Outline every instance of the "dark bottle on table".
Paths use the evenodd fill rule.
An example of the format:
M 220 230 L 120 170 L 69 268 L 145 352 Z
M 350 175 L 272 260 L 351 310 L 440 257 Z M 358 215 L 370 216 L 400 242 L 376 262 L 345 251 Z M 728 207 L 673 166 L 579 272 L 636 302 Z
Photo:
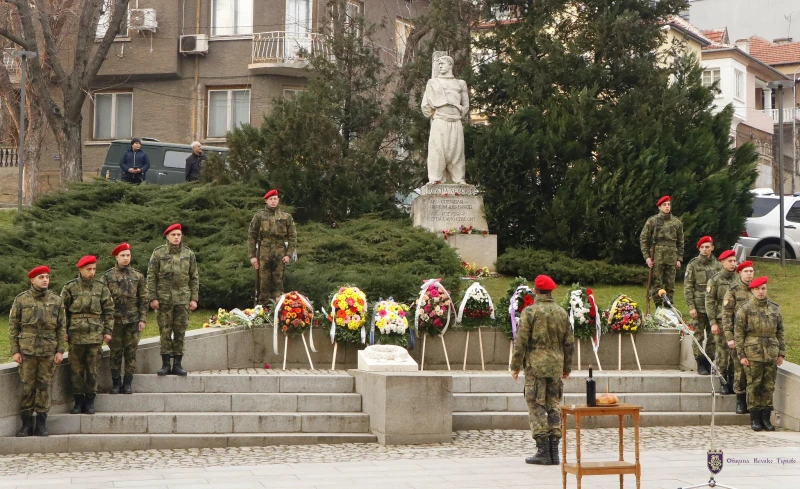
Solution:
M 589 376 L 586 381 L 587 406 L 592 407 L 596 407 L 596 385 L 592 372 L 592 368 L 590 365 L 589 372 Z

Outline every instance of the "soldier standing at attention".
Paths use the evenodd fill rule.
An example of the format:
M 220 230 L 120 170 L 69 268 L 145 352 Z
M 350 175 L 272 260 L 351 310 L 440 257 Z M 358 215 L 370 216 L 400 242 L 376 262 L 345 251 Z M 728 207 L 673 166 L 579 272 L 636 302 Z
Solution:
M 258 270 L 258 291 L 256 302 L 261 303 L 269 299 L 277 299 L 284 291 L 284 275 L 285 265 L 289 263 L 296 250 L 297 239 L 295 225 L 291 215 L 279 208 L 279 198 L 277 190 L 273 189 L 264 194 L 266 207 L 255 214 L 249 228 L 248 242 L 250 261 L 254 269 Z
M 27 275 L 31 283 L 30 289 L 18 295 L 13 302 L 9 316 L 9 342 L 13 361 L 19 364 L 19 371 L 22 387 L 20 414 L 22 421 L 22 427 L 16 436 L 25 437 L 33 435 L 40 436 L 48 436 L 46 421 L 50 406 L 49 390 L 56 365 L 61 364 L 66 346 L 66 318 L 62 300 L 60 296 L 48 290 L 50 276 L 48 266 L 36 266 Z M 37 425 L 34 432 L 34 414 Z
M 670 300 L 673 301 L 676 269 L 680 268 L 684 250 L 684 235 L 681 220 L 671 215 L 671 197 L 663 196 L 657 201 L 658 213 L 648 219 L 640 235 L 640 247 L 648 267 L 653 269 L 651 288 L 648 292 L 652 297 L 656 306 L 660 306 L 663 302 L 656 292 L 660 289 L 665 289 Z
M 553 299 L 551 293 L 557 286 L 549 276 L 540 275 L 535 278 L 534 287 L 535 297 L 534 304 L 523 310 L 517 335 L 511 367 L 512 378 L 516 381 L 521 368 L 525 368 L 525 396 L 529 409 L 531 431 L 537 446 L 537 452 L 534 456 L 526 458 L 526 463 L 544 465 L 559 465 L 558 447 L 561 435 L 559 404 L 563 395 L 563 380 L 569 377 L 571 370 L 573 346 L 573 337 L 567 313 Z
M 186 377 L 187 371 L 182 368 L 182 360 L 184 352 L 184 340 L 189 320 L 189 311 L 197 310 L 199 291 L 199 275 L 194 251 L 182 245 L 182 225 L 177 223 L 168 227 L 164 233 L 167 239 L 167 244 L 157 247 L 153 252 L 149 262 L 147 278 L 147 294 L 150 300 L 150 307 L 155 310 L 160 333 L 160 348 L 162 360 L 162 368 L 156 373 L 161 376 L 172 374 Z M 172 367 L 170 359 L 175 359 Z
M 782 365 L 786 354 L 782 316 L 779 306 L 767 298 L 767 277 L 763 276 L 752 280 L 748 286 L 752 294 L 751 299 L 736 312 L 734 331 L 735 342 L 740 363 L 744 366 L 747 377 L 747 406 L 750 412 L 752 431 L 775 431 L 770 421 L 770 416 L 773 409 L 773 397 L 778 366 Z
M 119 394 L 121 390 L 125 394 L 132 394 L 132 382 L 136 364 L 136 354 L 141 332 L 145 328 L 148 303 L 145 278 L 139 271 L 130 266 L 131 258 L 131 246 L 127 243 L 122 243 L 113 249 L 111 254 L 116 260 L 116 266 L 106 271 L 101 278 L 102 282 L 108 286 L 115 304 L 114 325 L 110 346 L 110 367 L 112 378 L 112 387 L 111 394 Z M 124 379 L 121 377 L 123 356 L 124 354 Z
M 694 334 L 698 336 L 698 342 L 702 343 L 705 337 L 705 349 L 708 356 L 714 359 L 715 347 L 714 336 L 705 307 L 705 300 L 707 283 L 721 268 L 721 264 L 711 255 L 714 249 L 713 240 L 710 236 L 704 236 L 696 243 L 700 254 L 691 260 L 686 267 L 684 286 L 685 298 L 690 317 L 694 320 Z M 693 343 L 693 349 L 698 367 L 698 373 L 707 376 L 710 365 L 705 365 L 707 361 L 700 351 L 697 345 Z M 727 384 L 722 386 L 722 390 L 731 388 Z
M 752 296 L 749 289 L 749 285 L 754 275 L 753 263 L 749 261 L 744 261 L 737 266 L 736 270 L 740 279 L 734 281 L 729 290 L 725 295 L 723 302 L 722 328 L 724 333 L 724 338 L 730 351 L 734 356 L 733 366 L 734 374 L 732 381 L 733 391 L 736 395 L 736 414 L 747 414 L 746 390 L 747 380 L 743 365 L 738 360 L 734 335 L 735 316 L 740 307 L 750 300 Z
M 109 290 L 102 282 L 96 279 L 96 256 L 84 256 L 78 261 L 79 277 L 68 282 L 63 287 L 61 295 L 66 313 L 72 390 L 75 402 L 71 414 L 95 414 L 94 405 L 97 389 L 99 367 L 102 354 L 102 342 L 111 342 L 114 319 L 114 303 Z
M 733 368 L 730 353 L 724 336 L 721 331 L 723 307 L 722 306 L 725 295 L 736 279 L 735 269 L 737 264 L 734 250 L 726 250 L 720 254 L 719 259 L 722 265 L 722 270 L 712 277 L 708 282 L 706 290 L 706 311 L 711 327 L 716 349 L 716 357 L 715 361 L 720 373 L 727 381 L 730 377 L 729 371 Z M 697 370 L 702 375 L 709 375 L 708 369 L 703 371 Z

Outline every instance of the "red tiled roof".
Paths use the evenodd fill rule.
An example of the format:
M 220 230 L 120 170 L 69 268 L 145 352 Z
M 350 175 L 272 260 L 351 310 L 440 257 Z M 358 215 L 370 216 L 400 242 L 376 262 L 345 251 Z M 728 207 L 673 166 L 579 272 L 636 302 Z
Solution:
M 758 36 L 753 36 L 749 38 L 750 44 L 750 54 L 754 57 L 763 62 L 770 65 L 796 63 L 800 63 L 800 42 L 776 44 Z
M 697 27 L 679 16 L 668 16 L 663 23 L 674 26 L 678 28 L 688 32 L 698 38 L 708 43 L 714 42 L 705 36 L 703 32 Z
M 728 36 L 726 27 L 721 29 L 713 29 L 703 30 L 701 33 L 715 44 L 721 45 L 728 44 L 729 42 Z

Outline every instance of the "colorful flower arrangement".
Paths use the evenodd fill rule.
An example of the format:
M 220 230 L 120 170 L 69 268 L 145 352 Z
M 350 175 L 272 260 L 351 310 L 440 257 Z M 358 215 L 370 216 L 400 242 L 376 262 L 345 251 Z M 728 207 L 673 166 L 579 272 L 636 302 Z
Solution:
M 366 343 L 366 331 L 365 327 L 368 311 L 368 305 L 366 296 L 358 287 L 348 286 L 342 286 L 330 298 L 330 313 L 326 314 L 326 318 L 331 324 L 330 334 L 332 343 L 336 341 L 355 343 Z
M 498 327 L 510 340 L 514 340 L 516 336 L 517 325 L 520 319 L 523 309 L 534 303 L 534 293 L 527 280 L 522 277 L 517 277 L 511 284 L 505 297 L 501 299 L 498 305 Z
M 314 314 L 314 311 L 310 301 L 304 296 L 295 290 L 279 297 L 275 304 L 273 324 L 275 325 L 273 339 L 273 349 L 276 355 L 278 351 L 277 344 L 278 330 L 281 330 L 284 334 L 290 338 L 296 338 L 301 336 L 306 330 L 311 328 Z M 310 343 L 312 351 L 315 351 L 313 344 L 313 336 L 309 334 Z
M 260 305 L 253 308 L 248 308 L 243 311 L 237 308 L 230 311 L 220 308 L 216 315 L 210 317 L 208 321 L 203 326 L 204 328 L 217 327 L 227 328 L 237 326 L 245 326 L 249 328 L 265 325 L 269 322 L 269 310 Z
M 574 336 L 580 339 L 591 340 L 595 349 L 599 346 L 599 342 L 601 334 L 601 323 L 599 310 L 590 288 L 582 288 L 578 286 L 573 286 L 575 287 L 568 295 L 566 304 L 562 304 L 568 313 Z
M 415 328 L 420 332 L 434 336 L 444 334 L 449 326 L 451 313 L 453 312 L 453 304 L 449 293 L 441 284 L 438 279 L 433 279 L 425 282 L 421 288 L 421 293 L 415 304 Z
M 641 329 L 643 317 L 637 303 L 625 295 L 620 295 L 614 301 L 611 306 L 604 314 L 607 323 L 612 332 L 619 333 L 628 333 L 633 334 L 638 332 Z
M 459 234 L 475 234 L 488 235 L 488 230 L 482 230 L 474 229 L 472 225 L 468 226 L 460 225 L 459 228 L 455 228 L 447 229 L 442 231 L 444 239 L 447 240 L 450 235 Z
M 470 278 L 480 278 L 489 277 L 491 273 L 487 266 L 483 268 L 477 267 L 475 263 L 470 264 L 470 263 L 462 261 L 462 267 L 466 276 Z
M 467 330 L 474 329 L 481 326 L 491 326 L 495 318 L 495 309 L 491 298 L 487 290 L 478 282 L 473 282 L 465 293 L 459 308 L 457 316 L 457 322 L 463 329 Z
M 407 305 L 395 302 L 391 296 L 388 300 L 381 300 L 375 305 L 370 336 L 370 344 L 387 344 L 408 347 L 409 336 L 405 333 L 410 332 L 411 342 L 413 348 L 413 330 L 409 331 L 409 325 L 407 315 L 409 308 Z M 377 327 L 379 334 L 374 334 Z

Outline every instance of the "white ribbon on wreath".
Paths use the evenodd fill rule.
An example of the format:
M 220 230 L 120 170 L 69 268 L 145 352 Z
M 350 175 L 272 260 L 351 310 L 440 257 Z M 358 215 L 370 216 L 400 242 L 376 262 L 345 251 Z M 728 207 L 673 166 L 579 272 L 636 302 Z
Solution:
M 274 327 L 273 330 L 273 350 L 276 355 L 278 354 L 278 330 L 280 326 L 278 322 L 280 312 L 283 307 L 283 302 L 289 293 L 285 293 L 279 297 L 276 303 L 273 320 Z M 300 300 L 306 307 L 306 313 L 314 310 L 309 300 L 304 296 L 298 292 L 295 292 Z M 315 345 L 314 345 L 312 332 L 313 322 L 313 316 L 311 319 L 311 323 L 308 328 L 309 332 L 309 346 L 312 352 L 316 353 Z
M 598 352 L 602 328 L 601 327 L 600 311 L 598 307 L 597 302 L 592 293 L 588 295 L 591 297 L 594 304 L 595 315 L 596 337 L 596 343 L 594 338 L 592 338 L 593 349 L 596 354 L 597 350 Z
M 480 290 L 484 292 L 488 298 L 489 304 L 491 310 L 490 317 L 491 319 L 495 319 L 495 315 L 494 306 L 491 297 L 486 289 L 478 282 L 473 282 L 470 286 L 466 291 L 460 305 L 456 319 L 457 323 L 461 323 L 463 320 L 463 313 L 467 303 L 470 298 Z
M 419 317 L 421 313 L 423 305 L 422 304 L 423 298 L 427 290 L 430 285 L 438 283 L 441 279 L 431 279 L 422 284 L 420 295 L 417 300 L 417 305 L 415 311 L 414 327 L 418 332 Z M 449 300 L 451 306 L 448 306 L 446 323 L 441 333 L 443 335 L 447 330 L 449 326 L 451 315 L 453 312 L 453 302 L 448 291 L 442 286 L 441 288 L 444 293 L 444 297 Z

